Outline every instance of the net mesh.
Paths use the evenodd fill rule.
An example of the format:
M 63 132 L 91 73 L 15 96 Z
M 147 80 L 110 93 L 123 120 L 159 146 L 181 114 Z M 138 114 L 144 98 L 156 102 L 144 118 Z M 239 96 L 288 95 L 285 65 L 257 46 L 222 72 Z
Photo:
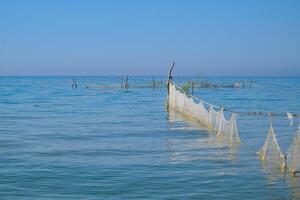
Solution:
M 300 159 L 300 128 L 298 128 L 298 129 L 295 136 L 293 141 L 288 151 L 287 158 L 287 167 L 289 171 L 294 172 L 298 171 L 299 169 L 298 170 Z
M 223 111 L 221 110 L 222 113 L 220 115 L 221 118 L 219 124 L 219 128 L 217 134 L 218 138 L 220 138 L 223 140 L 232 141 L 238 143 L 240 143 L 240 140 L 237 127 L 236 120 L 236 113 L 235 115 L 234 113 L 229 121 L 224 118 Z
M 210 105 L 209 112 L 209 120 L 208 129 L 216 133 L 219 129 L 220 121 L 222 113 L 223 115 L 223 111 L 222 109 L 218 111 L 214 110 L 215 109 L 211 106 Z
M 259 158 L 262 160 L 267 164 L 269 163 L 270 165 L 277 164 L 280 168 L 284 169 L 286 165 L 285 161 L 285 157 L 283 153 L 281 151 L 276 138 L 274 132 L 272 125 L 271 125 L 269 129 L 269 131 L 264 144 L 257 154 L 258 154 Z
M 169 95 L 168 99 L 169 103 L 169 108 L 180 112 L 186 117 L 191 118 L 197 121 L 204 126 L 212 132 L 217 134 L 218 138 L 225 139 L 232 142 L 240 143 L 240 140 L 237 127 L 236 120 L 236 114 L 233 114 L 230 120 L 226 120 L 224 116 L 223 109 L 215 110 L 212 106 L 207 110 L 203 104 L 203 102 L 196 103 L 192 97 L 189 97 L 178 89 L 176 87 L 172 82 L 170 82 L 169 91 Z
M 224 110 L 220 109 L 216 110 L 214 106 L 210 106 L 207 110 L 203 102 L 200 100 L 197 104 L 193 98 L 182 92 L 177 88 L 175 84 L 171 81 L 169 87 L 168 108 L 173 110 L 178 111 L 186 117 L 191 118 L 197 121 L 212 133 L 215 133 L 218 139 L 226 140 L 231 142 L 240 143 L 240 140 L 236 121 L 237 117 L 237 114 L 232 114 L 230 120 L 226 120 L 224 116 Z M 265 164 L 269 164 L 269 166 L 273 166 L 277 165 L 282 169 L 287 169 L 292 172 L 297 172 L 300 164 L 300 128 L 298 128 L 297 132 L 291 145 L 288 151 L 287 158 L 281 151 L 276 138 L 272 125 L 271 125 L 269 129 L 268 133 L 263 146 L 257 153 L 260 159 L 264 161 Z
M 204 106 L 202 102 L 196 103 L 194 102 L 193 98 L 189 97 L 185 94 L 178 90 L 174 84 L 170 84 L 169 97 L 169 108 L 178 111 L 182 113 L 187 117 L 192 118 L 200 123 L 204 126 L 208 126 L 208 112 Z

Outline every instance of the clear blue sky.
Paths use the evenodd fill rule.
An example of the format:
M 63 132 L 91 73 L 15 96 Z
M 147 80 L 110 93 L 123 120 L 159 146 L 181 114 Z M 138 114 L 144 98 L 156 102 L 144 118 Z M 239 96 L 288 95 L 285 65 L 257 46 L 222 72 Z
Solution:
M 0 75 L 116 75 L 128 73 L 134 75 L 165 75 L 172 60 L 176 61 L 176 74 L 190 75 L 199 73 L 203 75 L 267 75 L 300 76 L 300 1 L 278 0 L 234 0 L 181 1 L 135 0 L 122 1 L 104 0 L 95 1 L 84 0 L 80 1 L 62 0 L 37 1 L 23 0 L 0 0 Z

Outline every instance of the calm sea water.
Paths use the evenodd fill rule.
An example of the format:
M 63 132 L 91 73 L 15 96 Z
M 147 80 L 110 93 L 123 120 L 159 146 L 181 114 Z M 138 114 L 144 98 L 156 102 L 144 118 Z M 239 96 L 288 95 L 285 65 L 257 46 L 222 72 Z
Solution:
M 78 89 L 71 89 L 72 77 L 0 77 L 0 199 L 7 199 L 211 199 L 300 199 L 300 179 L 281 173 L 275 169 L 271 170 L 264 167 L 255 154 L 263 144 L 268 130 L 269 119 L 256 117 L 238 116 L 238 125 L 242 144 L 236 148 L 219 145 L 214 145 L 212 136 L 195 124 L 186 121 L 177 116 L 169 115 L 165 110 L 166 89 L 131 88 L 126 92 L 118 88 L 101 88 L 96 86 L 100 84 L 120 84 L 121 77 L 77 77 Z M 278 112 L 291 112 L 300 113 L 300 78 L 249 78 L 237 77 L 231 78 L 211 77 L 207 80 L 223 83 L 245 79 L 254 81 L 253 87 L 237 89 L 230 88 L 200 89 L 195 90 L 195 96 L 201 96 L 209 102 L 241 111 L 254 111 L 258 110 Z M 274 118 L 273 123 L 279 144 L 283 152 L 287 151 L 298 125 L 297 120 L 292 127 L 286 118 Z M 151 83 L 151 77 L 129 77 L 129 83 Z M 179 83 L 185 81 L 187 77 L 175 77 L 174 81 Z M 166 77 L 154 77 L 158 80 Z

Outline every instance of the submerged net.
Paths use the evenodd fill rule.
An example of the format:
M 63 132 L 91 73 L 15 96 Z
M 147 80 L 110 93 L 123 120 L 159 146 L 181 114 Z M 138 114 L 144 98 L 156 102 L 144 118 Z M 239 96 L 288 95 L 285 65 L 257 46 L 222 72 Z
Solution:
M 233 114 L 230 120 L 226 120 L 223 114 L 223 110 L 221 110 L 221 114 L 220 116 L 221 118 L 219 124 L 219 128 L 217 134 L 217 136 L 223 140 L 225 139 L 226 140 L 233 142 L 240 143 L 240 140 L 237 127 L 236 120 L 236 114 Z
M 233 114 L 229 121 L 226 120 L 224 116 L 223 109 L 216 111 L 211 105 L 208 111 L 201 100 L 199 103 L 195 103 L 194 99 L 191 97 L 189 97 L 178 89 L 173 82 L 170 82 L 169 90 L 168 105 L 169 108 L 180 112 L 186 117 L 198 121 L 202 125 L 212 132 L 216 133 L 219 138 L 225 139 L 232 142 L 240 143 L 236 121 L 236 114 Z
M 223 111 L 222 109 L 218 111 L 217 111 L 211 106 L 210 105 L 209 112 L 209 119 L 208 128 L 209 130 L 215 132 L 216 134 L 219 129 L 220 122 L 221 118 L 221 115 L 223 115 Z
M 289 171 L 294 172 L 298 171 L 300 169 L 298 169 L 300 162 L 300 128 L 298 128 L 298 130 L 290 147 L 288 151 L 287 158 L 287 167 Z
M 202 102 L 196 103 L 194 102 L 193 98 L 188 97 L 187 95 L 183 93 L 178 89 L 176 87 L 174 84 L 170 84 L 169 97 L 169 108 L 181 112 L 185 117 L 192 118 L 197 121 L 204 126 L 208 126 L 208 113 Z
M 229 120 L 226 120 L 224 116 L 224 109 L 217 106 L 211 105 L 201 100 L 197 103 L 195 102 L 193 97 L 183 92 L 170 80 L 169 89 L 169 95 L 167 100 L 168 108 L 179 112 L 186 118 L 195 120 L 201 124 L 206 129 L 213 133 L 215 133 L 217 138 L 231 142 L 240 143 L 240 140 L 236 120 L 237 116 L 234 112 Z M 290 147 L 286 158 L 282 151 L 281 151 L 276 138 L 272 125 L 271 125 L 269 129 L 268 133 L 263 146 L 257 153 L 260 159 L 264 161 L 269 166 L 279 166 L 282 170 L 286 169 L 294 173 L 298 172 L 300 164 L 300 127 L 298 130 Z M 208 109 L 203 104 L 210 105 Z
M 284 169 L 286 165 L 285 161 L 285 157 L 283 153 L 281 151 L 275 136 L 274 131 L 272 125 L 271 125 L 269 129 L 269 131 L 264 144 L 261 150 L 257 153 L 260 159 L 266 162 L 267 163 L 273 164 L 277 164 L 280 168 Z
M 207 127 L 209 122 L 209 114 L 205 107 L 204 106 L 202 102 L 200 102 L 197 104 L 196 105 L 193 101 L 193 108 L 194 106 L 193 112 L 193 116 L 198 119 L 199 122 L 203 125 Z

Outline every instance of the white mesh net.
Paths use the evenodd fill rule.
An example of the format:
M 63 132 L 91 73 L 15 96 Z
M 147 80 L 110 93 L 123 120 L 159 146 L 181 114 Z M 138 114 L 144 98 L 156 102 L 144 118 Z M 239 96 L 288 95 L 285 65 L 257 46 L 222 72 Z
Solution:
M 269 131 L 264 144 L 261 150 L 257 153 L 260 159 L 264 161 L 267 165 L 269 163 L 270 165 L 275 164 L 277 164 L 280 168 L 284 169 L 286 165 L 285 161 L 285 157 L 283 153 L 281 151 L 275 136 L 274 131 L 272 125 L 271 125 L 269 129 Z
M 233 114 L 230 120 L 228 122 L 224 117 L 223 109 L 216 111 L 211 105 L 208 111 L 200 100 L 200 103 L 195 103 L 193 98 L 188 96 L 184 93 L 183 93 L 178 89 L 176 87 L 172 82 L 170 82 L 169 91 L 169 96 L 168 100 L 169 102 L 169 108 L 180 112 L 187 118 L 191 118 L 197 121 L 204 126 L 209 130 L 217 134 L 218 138 L 225 139 L 232 142 L 240 143 L 236 121 L 236 114 Z
M 287 167 L 289 171 L 294 172 L 298 171 L 300 169 L 298 169 L 300 162 L 300 128 L 298 128 L 298 130 L 290 147 L 288 151 L 287 158 Z
M 209 112 L 209 120 L 208 129 L 216 133 L 219 129 L 220 121 L 222 113 L 223 115 L 223 111 L 222 109 L 218 111 L 215 111 L 213 107 L 211 106 L 210 105 Z
M 198 122 L 207 129 L 216 134 L 216 137 L 222 141 L 226 140 L 227 141 L 236 143 L 240 143 L 240 140 L 236 120 L 237 115 L 233 113 L 229 121 L 225 119 L 223 109 L 215 110 L 214 106 L 211 105 L 207 111 L 202 101 L 196 103 L 193 98 L 182 92 L 178 89 L 171 80 L 169 87 L 168 108 L 179 112 L 186 118 L 192 119 Z M 265 164 L 269 164 L 269 166 L 278 165 L 282 169 L 288 168 L 287 169 L 292 172 L 297 172 L 300 165 L 300 127 L 298 130 L 290 147 L 286 158 L 280 149 L 273 129 L 272 125 L 271 125 L 263 147 L 257 153 L 260 159 L 264 161 Z
M 221 110 L 221 114 L 220 115 L 221 119 L 219 121 L 219 130 L 218 128 L 217 136 L 223 140 L 226 140 L 232 142 L 240 143 L 240 140 L 237 127 L 236 120 L 236 113 L 235 115 L 234 113 L 229 121 L 225 119 L 223 114 L 223 110 Z
M 202 102 L 196 103 L 194 102 L 193 98 L 188 97 L 188 96 L 177 89 L 175 85 L 171 83 L 170 85 L 169 96 L 169 108 L 181 112 L 185 117 L 192 118 L 197 121 L 204 126 L 207 126 L 208 122 L 208 113 Z

